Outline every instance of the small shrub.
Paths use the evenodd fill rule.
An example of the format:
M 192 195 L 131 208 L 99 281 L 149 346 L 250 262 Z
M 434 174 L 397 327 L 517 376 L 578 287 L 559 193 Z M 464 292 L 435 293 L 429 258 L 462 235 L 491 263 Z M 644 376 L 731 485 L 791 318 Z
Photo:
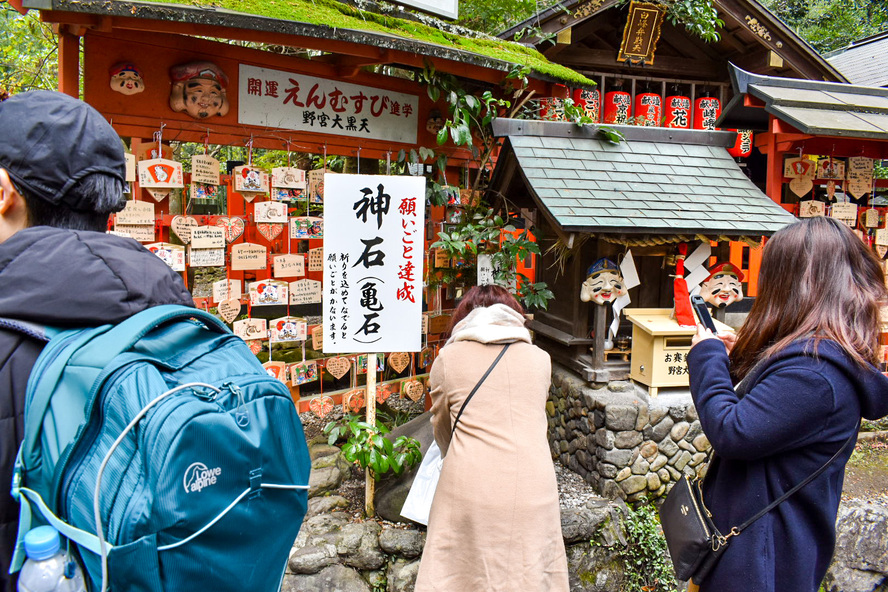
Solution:
M 668 554 L 666 541 L 662 531 L 657 513 L 652 504 L 647 504 L 630 511 L 624 522 L 627 544 L 619 553 L 619 558 L 624 564 L 624 584 L 622 590 L 626 592 L 677 592 L 678 586 Z

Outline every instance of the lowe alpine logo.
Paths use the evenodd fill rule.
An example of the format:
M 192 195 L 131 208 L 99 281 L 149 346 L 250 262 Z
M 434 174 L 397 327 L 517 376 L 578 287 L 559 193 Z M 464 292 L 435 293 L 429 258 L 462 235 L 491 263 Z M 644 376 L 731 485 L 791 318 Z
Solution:
M 183 479 L 183 483 L 186 493 L 199 492 L 206 487 L 216 484 L 217 478 L 221 473 L 221 468 L 217 467 L 209 470 L 203 463 L 197 462 L 191 464 L 186 471 Z

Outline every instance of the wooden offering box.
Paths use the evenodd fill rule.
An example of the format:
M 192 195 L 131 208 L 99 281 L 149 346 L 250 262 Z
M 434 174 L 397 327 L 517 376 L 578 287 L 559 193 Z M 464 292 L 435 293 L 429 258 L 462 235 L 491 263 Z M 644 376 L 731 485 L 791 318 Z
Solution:
M 682 327 L 671 317 L 672 309 L 628 309 L 623 312 L 633 325 L 630 378 L 649 387 L 650 396 L 657 396 L 658 390 L 665 387 L 689 387 L 688 369 L 686 359 L 691 347 L 691 340 L 696 331 L 696 327 Z M 728 326 L 715 320 L 718 330 L 731 330 Z

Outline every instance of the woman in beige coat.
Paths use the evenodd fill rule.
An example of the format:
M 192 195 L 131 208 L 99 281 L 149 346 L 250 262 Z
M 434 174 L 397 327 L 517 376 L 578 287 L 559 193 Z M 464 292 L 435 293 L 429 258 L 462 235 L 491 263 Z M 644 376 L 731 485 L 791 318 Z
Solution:
M 452 335 L 432 367 L 430 378 L 432 393 L 432 421 L 435 438 L 445 458 L 431 510 L 426 542 L 415 588 L 416 592 L 565 592 L 569 589 L 566 557 L 561 530 L 559 503 L 554 468 L 547 441 L 545 405 L 550 384 L 551 362 L 548 354 L 531 344 L 520 305 L 506 290 L 496 286 L 472 287 L 454 313 Z M 463 402 L 507 342 L 511 346 L 466 406 L 451 441 L 451 427 Z

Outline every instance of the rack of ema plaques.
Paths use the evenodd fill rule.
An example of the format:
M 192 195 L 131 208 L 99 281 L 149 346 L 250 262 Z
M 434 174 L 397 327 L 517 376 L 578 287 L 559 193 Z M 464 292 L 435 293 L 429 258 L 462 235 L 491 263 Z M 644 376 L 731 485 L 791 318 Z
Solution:
M 682 327 L 671 317 L 673 309 L 628 309 L 623 312 L 633 326 L 632 337 L 632 351 L 630 369 L 630 378 L 648 387 L 651 396 L 656 397 L 660 388 L 689 387 L 688 367 L 686 360 L 691 347 L 691 341 L 697 327 Z M 731 330 L 728 326 L 716 320 L 715 324 L 719 330 Z

